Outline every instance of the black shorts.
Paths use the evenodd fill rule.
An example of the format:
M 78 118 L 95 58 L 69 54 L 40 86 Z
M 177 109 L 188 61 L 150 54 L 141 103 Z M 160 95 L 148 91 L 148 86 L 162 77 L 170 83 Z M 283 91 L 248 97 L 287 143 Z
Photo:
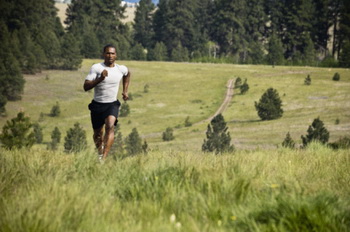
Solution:
M 108 103 L 100 103 L 93 100 L 92 101 L 88 106 L 88 107 L 91 112 L 91 120 L 93 129 L 98 129 L 102 127 L 105 123 L 105 119 L 109 116 L 112 115 L 118 118 L 119 108 L 121 104 L 118 100 L 114 102 Z M 116 120 L 114 125 L 116 125 L 118 121 L 119 120 Z

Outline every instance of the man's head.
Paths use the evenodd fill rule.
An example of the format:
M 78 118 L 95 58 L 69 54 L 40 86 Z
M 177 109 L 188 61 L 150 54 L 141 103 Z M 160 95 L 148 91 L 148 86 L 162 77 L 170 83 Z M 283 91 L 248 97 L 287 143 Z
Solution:
M 104 46 L 103 53 L 104 59 L 104 63 L 108 66 L 113 65 L 115 61 L 117 58 L 116 50 L 115 46 L 111 45 L 112 44 L 107 44 L 109 45 Z

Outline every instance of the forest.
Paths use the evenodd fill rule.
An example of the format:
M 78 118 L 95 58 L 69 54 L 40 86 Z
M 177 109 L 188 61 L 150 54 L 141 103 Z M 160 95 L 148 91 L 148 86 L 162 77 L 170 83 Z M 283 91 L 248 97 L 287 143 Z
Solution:
M 56 69 L 75 70 L 79 68 L 83 58 L 100 58 L 102 46 L 110 43 L 116 45 L 119 59 L 128 60 L 136 60 L 188 62 L 202 62 L 248 64 L 285 65 L 298 65 L 334 67 L 350 67 L 350 4 L 345 0 L 218 0 L 160 0 L 156 6 L 150 0 L 141 0 L 136 11 L 134 23 L 125 25 L 121 20 L 125 17 L 125 6 L 121 6 L 121 0 L 91 0 L 87 1 L 73 0 L 67 10 L 65 23 L 66 27 L 62 26 L 57 15 L 57 10 L 52 0 L 0 0 L 0 9 L 2 13 L 0 19 L 0 113 L 4 114 L 7 101 L 20 99 L 25 83 L 22 73 L 35 74 L 44 69 Z

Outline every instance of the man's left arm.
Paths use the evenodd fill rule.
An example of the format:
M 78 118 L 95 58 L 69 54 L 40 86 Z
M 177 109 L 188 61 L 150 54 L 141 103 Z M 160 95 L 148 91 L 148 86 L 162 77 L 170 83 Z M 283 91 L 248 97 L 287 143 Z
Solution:
M 127 74 L 128 75 L 123 76 L 123 89 L 122 96 L 124 101 L 128 100 L 129 98 L 128 93 L 128 89 L 130 81 L 130 78 L 131 74 L 129 70 Z

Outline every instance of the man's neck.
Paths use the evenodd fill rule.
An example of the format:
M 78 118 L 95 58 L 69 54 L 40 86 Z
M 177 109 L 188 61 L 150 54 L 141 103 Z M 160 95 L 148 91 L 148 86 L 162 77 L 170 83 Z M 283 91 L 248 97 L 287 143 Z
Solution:
M 114 67 L 115 65 L 115 63 L 109 63 L 111 64 L 104 62 L 104 65 L 107 67 Z

